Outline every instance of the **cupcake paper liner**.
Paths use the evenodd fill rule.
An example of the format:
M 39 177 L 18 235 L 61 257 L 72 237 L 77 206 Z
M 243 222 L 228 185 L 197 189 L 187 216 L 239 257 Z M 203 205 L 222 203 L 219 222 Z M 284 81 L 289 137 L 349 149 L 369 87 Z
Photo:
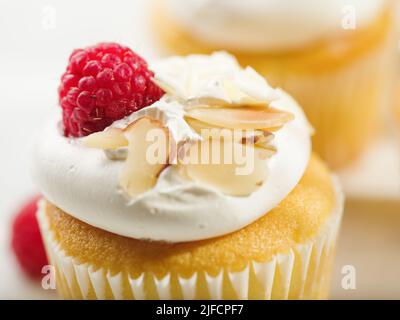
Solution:
M 268 299 L 292 299 L 327 298 L 329 287 L 330 274 L 335 248 L 335 243 L 340 224 L 343 208 L 343 196 L 337 186 L 337 205 L 318 236 L 306 243 L 298 245 L 286 253 L 277 254 L 269 261 L 264 262 L 250 261 L 244 269 L 238 272 L 231 271 L 227 268 L 223 268 L 216 274 L 210 274 L 203 270 L 196 271 L 188 278 L 172 272 L 160 278 L 149 272 L 145 272 L 137 277 L 133 277 L 124 271 L 114 275 L 104 268 L 97 268 L 87 263 L 81 264 L 73 257 L 66 254 L 51 232 L 45 212 L 45 200 L 39 202 L 38 218 L 50 262 L 55 268 L 57 272 L 57 289 L 63 298 L 76 299 L 144 299 L 155 298 L 150 297 L 145 283 L 151 283 L 158 299 L 191 299 L 205 298 L 214 300 L 225 299 L 245 299 L 254 298 L 249 287 L 258 286 L 261 293 L 257 298 Z M 199 286 L 207 290 L 207 295 L 199 294 Z

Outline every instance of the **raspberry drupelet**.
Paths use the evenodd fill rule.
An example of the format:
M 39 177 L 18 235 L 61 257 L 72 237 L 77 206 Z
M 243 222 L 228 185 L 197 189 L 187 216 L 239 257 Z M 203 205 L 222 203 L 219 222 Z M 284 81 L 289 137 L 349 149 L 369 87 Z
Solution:
M 146 61 L 128 48 L 115 43 L 101 43 L 85 49 L 77 49 L 71 54 L 66 71 L 62 76 L 59 91 L 59 102 L 62 108 L 63 118 L 64 135 L 71 137 L 81 137 L 103 130 L 114 122 L 144 107 L 151 105 L 162 97 L 163 92 L 156 84 L 152 82 L 153 72 L 149 70 Z

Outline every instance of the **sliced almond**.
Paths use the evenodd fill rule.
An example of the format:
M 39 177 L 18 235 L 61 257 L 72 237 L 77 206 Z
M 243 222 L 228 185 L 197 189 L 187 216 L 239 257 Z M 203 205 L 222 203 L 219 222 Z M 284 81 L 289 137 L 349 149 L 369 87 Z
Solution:
M 122 173 L 120 182 L 122 187 L 131 197 L 147 191 L 155 185 L 158 177 L 161 172 L 168 164 L 170 149 L 170 138 L 169 131 L 160 121 L 147 117 L 142 117 L 130 124 L 124 131 L 125 136 L 129 143 L 128 148 L 128 156 Z M 157 141 L 150 141 L 149 136 L 158 137 Z M 159 151 L 153 154 L 152 150 Z
M 222 127 L 201 121 L 197 119 L 189 117 L 186 117 L 185 120 L 193 130 L 194 130 L 200 135 L 202 130 L 205 129 L 223 129 Z
M 125 137 L 122 129 L 110 128 L 101 132 L 97 132 L 83 138 L 82 141 L 83 145 L 90 148 L 96 148 L 105 150 L 116 149 L 128 146 L 128 141 Z
M 274 128 L 282 126 L 289 121 L 293 119 L 293 115 L 291 113 L 280 111 L 270 108 L 269 109 L 263 108 L 210 108 L 198 107 L 187 110 L 187 117 L 199 120 L 199 121 L 216 126 L 234 129 L 263 129 Z
M 193 118 L 187 117 L 185 120 L 200 136 L 205 137 L 219 137 L 228 138 L 230 137 L 237 142 L 250 144 L 261 143 L 267 143 L 271 142 L 274 136 L 272 133 L 267 130 L 259 129 L 249 129 L 245 130 L 237 129 L 229 129 L 209 124 Z M 228 131 L 228 134 L 225 132 Z
M 266 145 L 271 143 L 274 138 L 274 134 L 266 130 L 257 130 L 253 131 L 249 131 L 256 133 L 252 135 L 247 135 L 242 139 L 242 143 L 253 144 L 257 145 L 259 144 Z
M 261 160 L 266 160 L 270 158 L 274 155 L 276 154 L 277 150 L 276 148 L 270 145 L 265 145 L 267 146 L 255 144 L 255 148 L 257 153 Z
M 135 120 L 124 129 L 110 128 L 102 132 L 92 134 L 82 139 L 84 146 L 106 150 L 106 152 L 114 151 L 120 148 L 127 147 L 127 153 L 124 149 L 123 158 L 115 157 L 115 160 L 127 159 L 120 179 L 121 186 L 128 195 L 133 196 L 145 192 L 154 186 L 161 171 L 169 164 L 169 160 L 174 150 L 174 144 L 167 129 L 160 121 L 144 116 Z
M 187 177 L 204 184 L 212 186 L 226 194 L 234 196 L 246 196 L 257 190 L 262 184 L 266 178 L 267 172 L 267 165 L 265 161 L 266 152 L 259 148 L 255 148 L 251 145 L 247 145 L 230 141 L 220 141 L 209 139 L 208 140 L 200 141 L 190 147 L 189 154 L 186 152 L 186 159 L 180 163 L 181 169 Z M 231 159 L 227 159 L 223 154 L 224 150 L 230 150 L 233 152 Z M 248 156 L 242 158 L 240 164 L 235 157 L 235 153 Z M 220 161 L 215 161 L 215 151 L 218 147 L 220 152 L 219 157 Z

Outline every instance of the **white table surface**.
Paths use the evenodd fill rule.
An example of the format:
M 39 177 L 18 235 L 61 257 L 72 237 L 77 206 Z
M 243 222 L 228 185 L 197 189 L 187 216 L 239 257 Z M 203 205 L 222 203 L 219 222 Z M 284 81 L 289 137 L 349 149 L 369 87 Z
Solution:
M 57 109 L 57 90 L 58 82 L 72 48 L 94 44 L 101 41 L 115 41 L 126 44 L 150 60 L 157 57 L 155 46 L 151 39 L 146 20 L 148 1 L 142 0 L 105 1 L 93 0 L 80 1 L 76 0 L 62 1 L 39 0 L 30 1 L 0 0 L 0 178 L 0 288 L 0 299 L 38 299 L 55 298 L 54 293 L 42 290 L 40 284 L 29 281 L 21 273 L 10 251 L 10 237 L 9 232 L 12 215 L 22 202 L 37 191 L 29 178 L 29 147 L 35 131 L 42 126 L 49 114 Z M 367 197 L 378 194 L 393 199 L 399 198 L 400 190 L 400 160 L 396 140 L 385 139 L 372 147 L 369 156 L 352 170 L 341 174 L 351 195 Z M 342 243 L 340 248 L 338 266 L 335 272 L 335 278 L 340 279 L 340 266 L 343 263 L 349 264 L 355 256 L 346 254 L 347 245 Z M 364 291 L 344 295 L 336 279 L 334 283 L 334 297 L 366 297 Z M 389 290 L 381 290 L 378 297 L 392 297 L 397 294 L 396 287 Z M 351 240 L 351 227 L 343 238 Z M 377 150 L 381 156 L 375 157 Z

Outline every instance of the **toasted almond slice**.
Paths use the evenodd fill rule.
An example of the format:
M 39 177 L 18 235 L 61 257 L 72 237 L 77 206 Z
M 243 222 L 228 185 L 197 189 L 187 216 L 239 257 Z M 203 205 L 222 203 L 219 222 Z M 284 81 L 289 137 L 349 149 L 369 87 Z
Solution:
M 200 135 L 202 130 L 205 129 L 222 129 L 222 127 L 214 125 L 195 119 L 196 118 L 185 117 L 185 120 L 193 130 L 194 130 Z
M 246 136 L 242 139 L 242 143 L 252 144 L 259 145 L 257 144 L 262 144 L 262 145 L 271 143 L 274 138 L 274 134 L 269 131 L 265 130 L 254 130 L 256 131 L 251 131 L 249 132 L 254 132 L 255 134 Z
M 126 147 L 128 144 L 128 140 L 124 136 L 123 130 L 115 128 L 110 128 L 106 130 L 101 132 L 97 132 L 83 138 L 82 141 L 83 145 L 90 148 L 96 148 L 106 150 L 113 149 L 117 149 L 122 147 Z
M 187 117 L 185 119 L 190 126 L 202 137 L 221 137 L 228 138 L 230 137 L 237 142 L 252 144 L 259 143 L 264 143 L 269 142 L 273 139 L 274 135 L 267 130 L 259 129 L 249 129 L 245 130 L 239 129 L 229 129 L 209 124 L 193 118 Z M 226 130 L 230 132 L 230 134 L 226 134 Z
M 265 160 L 270 158 L 274 155 L 276 154 L 277 150 L 276 148 L 270 145 L 261 145 L 257 144 L 254 146 L 257 152 L 260 159 Z
M 267 172 L 267 165 L 265 161 L 266 152 L 259 148 L 255 148 L 251 145 L 247 145 L 230 141 L 205 140 L 198 142 L 190 147 L 189 154 L 186 152 L 186 159 L 179 163 L 181 169 L 187 177 L 204 184 L 212 186 L 226 194 L 236 196 L 246 196 L 257 190 L 262 184 L 266 178 Z M 227 158 L 225 152 L 232 150 L 232 156 Z M 215 151 L 219 149 L 220 153 L 218 159 L 215 158 Z
M 128 156 L 121 176 L 120 183 L 122 187 L 131 197 L 147 191 L 155 185 L 158 177 L 161 172 L 168 164 L 170 149 L 170 138 L 169 131 L 160 121 L 147 117 L 141 117 L 129 125 L 124 131 L 125 136 L 129 143 L 128 148 Z
M 188 110 L 186 116 L 212 125 L 234 129 L 265 129 L 278 127 L 282 126 L 289 121 L 293 119 L 293 115 L 290 113 L 276 110 L 271 108 L 267 109 L 255 108 L 204 108 L 201 107 Z
M 282 130 L 283 125 L 281 126 L 268 128 L 268 131 L 272 132 L 271 133 L 279 131 L 281 128 Z

